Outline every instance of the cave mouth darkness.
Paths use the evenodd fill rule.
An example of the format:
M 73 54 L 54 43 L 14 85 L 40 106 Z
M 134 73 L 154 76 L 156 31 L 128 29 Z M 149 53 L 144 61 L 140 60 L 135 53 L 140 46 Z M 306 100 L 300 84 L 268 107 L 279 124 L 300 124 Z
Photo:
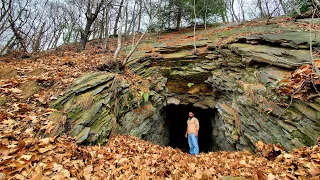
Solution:
M 161 112 L 169 129 L 169 143 L 168 145 L 174 148 L 178 148 L 185 152 L 189 152 L 189 148 L 188 141 L 185 137 L 187 126 L 188 113 L 193 112 L 195 116 L 199 121 L 200 127 L 198 137 L 198 141 L 200 152 L 206 153 L 214 150 L 215 142 L 212 133 L 213 130 L 212 123 L 215 117 L 216 111 L 215 109 L 203 109 L 195 107 L 191 104 L 186 105 L 169 105 L 163 108 Z

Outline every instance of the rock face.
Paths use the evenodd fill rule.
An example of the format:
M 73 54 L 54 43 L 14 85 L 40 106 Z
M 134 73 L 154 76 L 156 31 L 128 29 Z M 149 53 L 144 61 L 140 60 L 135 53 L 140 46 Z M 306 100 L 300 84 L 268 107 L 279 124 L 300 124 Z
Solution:
M 248 149 L 255 150 L 254 144 L 258 141 L 283 145 L 287 151 L 298 147 L 314 145 L 317 138 L 320 134 L 320 102 L 320 98 L 315 98 L 309 102 L 294 100 L 288 108 L 281 106 L 281 96 L 274 91 L 276 84 L 285 76 L 300 66 L 310 62 L 309 41 L 307 32 L 294 32 L 285 30 L 278 34 L 272 34 L 256 35 L 241 37 L 221 47 L 217 47 L 211 41 L 204 39 L 198 41 L 199 52 L 195 55 L 192 51 L 192 44 L 181 44 L 174 46 L 161 46 L 155 47 L 156 56 L 150 52 L 140 53 L 132 58 L 128 66 L 135 75 L 130 74 L 124 76 L 101 72 L 87 75 L 77 80 L 72 88 L 67 91 L 65 95 L 51 105 L 68 118 L 66 124 L 59 129 L 56 134 L 62 131 L 74 136 L 79 143 L 88 144 L 106 143 L 114 122 L 117 132 L 132 135 L 162 145 L 170 145 L 169 131 L 170 125 L 161 109 L 169 105 L 191 105 L 196 108 L 211 110 L 217 113 L 213 116 L 208 118 L 212 126 L 211 137 L 214 141 L 211 150 L 239 150 Z M 314 47 L 320 46 L 320 41 L 313 40 Z M 291 99 L 286 99 L 288 105 Z

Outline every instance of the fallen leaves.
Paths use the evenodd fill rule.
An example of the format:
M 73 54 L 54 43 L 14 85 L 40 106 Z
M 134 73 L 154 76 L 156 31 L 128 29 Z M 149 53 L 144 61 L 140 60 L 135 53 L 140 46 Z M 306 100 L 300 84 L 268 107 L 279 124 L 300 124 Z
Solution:
M 317 91 L 316 87 L 320 85 L 320 80 L 318 76 L 313 70 L 313 68 L 311 64 L 305 64 L 307 65 L 303 65 L 298 68 L 293 72 L 288 75 L 283 79 L 277 83 L 276 88 L 276 92 L 280 94 L 281 96 L 286 97 L 291 97 L 295 99 L 299 99 L 303 101 L 307 101 L 320 95 L 315 92 Z M 319 67 L 320 67 L 320 60 L 315 60 L 315 64 Z
M 139 179 L 147 178 L 159 179 L 219 179 L 225 176 L 237 176 L 255 179 L 282 179 L 289 178 L 294 179 L 305 178 L 320 177 L 320 146 L 315 146 L 307 148 L 297 149 L 289 153 L 284 152 L 282 147 L 261 142 L 257 143 L 258 154 L 253 154 L 247 151 L 239 152 L 227 152 L 223 151 L 215 152 L 203 153 L 197 156 L 191 156 L 178 149 L 174 149 L 170 147 L 164 147 L 141 140 L 135 137 L 118 135 L 111 139 L 108 146 L 78 146 L 73 139 L 66 136 L 55 138 L 54 137 L 38 139 L 34 138 L 27 138 L 19 140 L 14 137 L 0 142 L 0 151 L 1 155 L 0 162 L 0 171 L 8 178 L 13 177 L 17 179 L 25 178 L 40 179 Z M 276 156 L 274 160 L 268 160 L 271 154 Z M 15 146 L 9 145 L 7 144 L 15 144 Z

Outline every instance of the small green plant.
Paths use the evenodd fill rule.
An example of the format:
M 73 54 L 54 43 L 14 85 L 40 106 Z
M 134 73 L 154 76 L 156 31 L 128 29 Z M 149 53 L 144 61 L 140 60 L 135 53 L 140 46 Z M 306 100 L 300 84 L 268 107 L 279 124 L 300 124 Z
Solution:
M 140 101 L 141 103 L 146 102 L 148 102 L 149 98 L 149 94 L 145 92 L 141 91 L 139 92 L 141 96 L 142 97 Z
M 234 141 L 237 141 L 239 138 L 240 132 L 238 128 L 237 128 L 233 130 L 232 133 L 232 137 Z
M 187 85 L 190 89 L 194 84 L 195 83 L 190 83 L 190 81 Z
M 289 97 L 287 96 L 280 96 L 281 99 L 289 99 Z
M 238 135 L 239 134 L 239 130 L 237 128 L 232 131 L 232 136 Z

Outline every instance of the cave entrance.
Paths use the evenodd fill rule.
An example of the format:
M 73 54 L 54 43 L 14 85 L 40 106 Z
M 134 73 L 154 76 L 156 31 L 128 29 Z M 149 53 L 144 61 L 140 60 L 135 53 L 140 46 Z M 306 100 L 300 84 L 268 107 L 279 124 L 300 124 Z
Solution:
M 169 146 L 174 148 L 178 148 L 185 152 L 189 151 L 188 141 L 185 137 L 185 134 L 187 126 L 188 112 L 193 112 L 195 116 L 199 121 L 200 127 L 198 138 L 200 152 L 207 152 L 212 151 L 217 148 L 214 148 L 215 144 L 216 144 L 214 140 L 212 131 L 213 129 L 212 125 L 215 118 L 216 110 L 214 109 L 203 109 L 195 107 L 191 105 L 168 105 L 162 109 L 162 114 L 169 129 Z

